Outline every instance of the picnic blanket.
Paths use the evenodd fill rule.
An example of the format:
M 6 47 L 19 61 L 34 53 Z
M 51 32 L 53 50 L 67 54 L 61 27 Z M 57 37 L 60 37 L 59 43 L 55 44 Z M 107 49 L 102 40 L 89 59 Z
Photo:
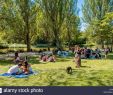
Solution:
M 57 54 L 58 55 L 62 57 L 68 57 L 69 56 L 69 52 L 65 51 L 58 51 Z
M 29 74 L 18 74 L 20 75 L 6 73 L 0 74 L 0 76 L 8 77 L 21 78 L 27 78 L 32 75 L 37 75 L 39 73 L 35 71 L 36 72 L 33 72 Z

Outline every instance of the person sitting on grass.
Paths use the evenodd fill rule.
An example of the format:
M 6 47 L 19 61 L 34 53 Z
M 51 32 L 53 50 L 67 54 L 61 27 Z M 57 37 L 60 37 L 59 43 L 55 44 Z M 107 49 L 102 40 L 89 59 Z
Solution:
M 56 60 L 55 56 L 52 54 L 51 54 L 48 59 L 48 62 L 55 62 Z
M 86 57 L 85 56 L 84 49 L 81 49 L 81 59 L 85 59 Z
M 101 58 L 101 53 L 100 49 L 96 48 L 95 50 L 96 56 L 97 54 L 96 58 L 99 58 L 97 59 Z
M 42 59 L 45 55 L 46 54 L 41 54 L 40 56 L 40 60 L 42 60 Z
M 41 61 L 39 62 L 46 62 L 48 59 L 48 55 L 44 55 L 41 57 Z
M 95 52 L 93 52 L 91 57 L 93 58 L 91 59 L 95 59 L 97 57 Z
M 14 63 L 17 64 L 22 61 L 19 56 L 17 51 L 15 54 L 15 56 Z
M 15 65 L 10 68 L 9 69 L 7 72 L 9 74 L 14 75 L 22 73 L 18 71 L 20 70 L 18 69 L 23 69 L 21 68 L 22 66 L 22 64 L 20 63 L 17 65 Z
M 25 63 L 24 61 L 22 65 L 22 69 L 23 73 L 22 71 L 23 74 L 28 74 L 33 73 L 31 66 L 26 60 Z
M 106 58 L 107 58 L 109 51 L 108 47 L 104 49 L 105 57 Z

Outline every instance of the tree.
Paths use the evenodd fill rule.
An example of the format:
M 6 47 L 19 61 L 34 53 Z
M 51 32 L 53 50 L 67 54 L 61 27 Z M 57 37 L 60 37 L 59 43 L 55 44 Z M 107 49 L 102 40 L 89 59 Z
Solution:
M 72 19 L 74 20 L 72 17 L 74 17 L 74 12 L 76 11 L 72 9 L 75 7 L 76 9 L 77 3 L 76 5 L 77 0 L 41 0 L 40 3 L 41 8 L 43 12 L 45 18 L 47 22 L 47 24 L 49 28 L 51 31 L 50 35 L 51 34 L 53 34 L 54 39 L 57 47 L 58 49 L 60 48 L 61 50 L 62 46 L 62 37 L 60 37 L 64 35 L 62 32 L 62 28 L 64 24 L 64 22 L 66 22 L 69 18 L 67 20 L 67 17 L 70 17 L 69 15 L 70 14 L 71 16 L 71 18 L 69 19 L 73 20 Z M 69 32 L 70 32 L 68 29 L 68 38 L 70 34 Z
M 37 5 L 36 0 L 4 0 L 3 3 L 3 5 L 1 9 L 1 15 L 3 16 L 1 16 L 3 20 L 4 21 L 1 21 L 5 23 L 1 24 L 3 28 L 4 26 L 6 30 L 6 26 L 8 27 L 10 31 L 13 31 L 12 35 L 15 35 L 14 38 L 20 40 L 18 41 L 24 40 L 24 41 L 27 45 L 27 51 L 30 51 L 31 47 L 30 48 L 31 42 L 31 37 L 32 31 L 33 33 L 36 29 L 35 30 L 36 26 L 34 26 L 34 24 L 35 22 L 38 9 L 38 3 Z
M 35 0 L 34 1 L 30 0 L 22 0 L 24 1 L 20 0 L 17 0 L 18 7 L 20 8 L 20 12 L 24 22 L 24 29 L 26 37 L 27 51 L 30 51 L 31 47 L 30 48 L 31 43 L 30 38 L 30 34 L 32 27 L 32 20 L 36 20 L 36 13 L 38 9 L 36 5 L 36 4 Z
M 68 4 L 68 10 L 66 16 L 65 23 L 66 21 L 66 27 L 64 27 L 68 30 L 67 31 L 66 35 L 67 33 L 66 37 L 68 40 L 68 46 L 70 49 L 71 42 L 72 40 L 76 40 L 76 42 L 79 36 L 79 32 L 80 28 L 79 30 L 80 22 L 80 18 L 78 16 L 77 0 L 70 0 Z
M 106 43 L 107 41 L 107 45 L 110 44 L 111 44 L 111 52 L 113 48 L 113 12 L 108 12 L 110 13 L 106 13 L 101 23 L 103 24 L 100 26 L 103 26 L 103 29 L 107 31 L 108 31 L 106 35 L 108 36 Z
M 85 0 L 84 4 L 82 9 L 84 18 L 84 20 L 83 18 L 84 22 L 86 22 L 89 26 L 90 27 L 92 28 L 91 31 L 94 39 L 97 39 L 94 41 L 97 41 L 100 45 L 101 43 L 102 48 L 104 48 L 104 45 L 105 39 L 108 39 L 109 32 L 105 29 L 103 29 L 102 22 L 103 19 L 106 13 L 112 11 L 112 7 L 111 5 L 113 4 L 113 0 Z

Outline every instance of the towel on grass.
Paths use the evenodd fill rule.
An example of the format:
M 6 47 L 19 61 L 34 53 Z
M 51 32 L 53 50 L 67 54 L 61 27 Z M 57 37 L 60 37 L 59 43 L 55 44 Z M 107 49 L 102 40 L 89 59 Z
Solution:
M 10 77 L 19 78 L 27 78 L 31 75 L 35 75 L 39 73 L 35 72 L 32 72 L 34 73 L 26 74 L 18 74 L 20 75 L 6 73 L 2 74 L 0 74 L 0 76 Z

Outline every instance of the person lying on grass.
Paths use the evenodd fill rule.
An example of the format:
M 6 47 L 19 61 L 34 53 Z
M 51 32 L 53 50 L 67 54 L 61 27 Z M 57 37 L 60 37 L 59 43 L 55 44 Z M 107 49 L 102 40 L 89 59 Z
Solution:
M 25 61 L 22 62 L 17 65 L 12 66 L 7 72 L 9 74 L 14 75 L 25 74 L 29 74 L 33 72 L 31 67 L 30 64 L 27 63 L 27 61 L 23 62 Z
M 15 65 L 9 68 L 9 71 L 8 69 L 7 73 L 12 75 L 19 74 L 22 72 L 18 72 L 21 71 L 22 67 L 21 69 L 22 65 L 20 62 L 18 65 Z M 21 70 L 19 70 L 19 69 L 20 69 Z
M 47 61 L 50 62 L 55 62 L 56 60 L 55 56 L 52 54 L 48 57 Z
M 55 56 L 52 54 L 50 56 L 48 55 L 43 54 L 42 56 L 41 54 L 40 61 L 41 62 L 55 62 L 56 60 Z
M 48 58 L 48 55 L 42 54 L 40 58 L 40 62 L 47 62 Z

